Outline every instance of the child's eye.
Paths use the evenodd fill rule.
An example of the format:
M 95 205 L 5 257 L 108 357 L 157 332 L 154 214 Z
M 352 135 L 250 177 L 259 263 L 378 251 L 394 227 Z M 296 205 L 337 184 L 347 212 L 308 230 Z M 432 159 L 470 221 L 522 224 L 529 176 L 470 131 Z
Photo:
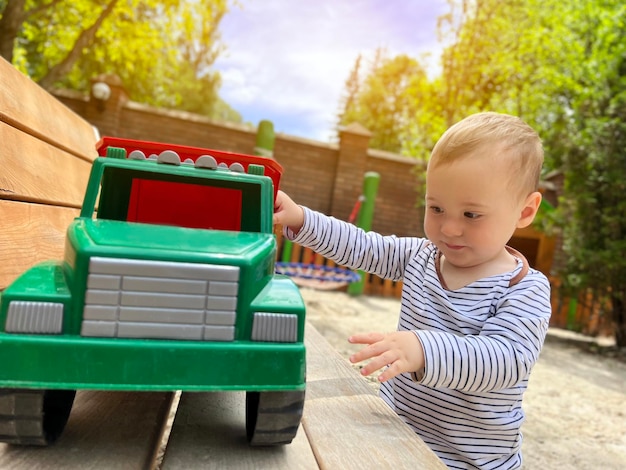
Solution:
M 443 209 L 437 206 L 430 206 L 430 210 L 434 213 L 436 214 L 440 214 L 443 213 Z
M 475 213 L 471 212 L 464 212 L 464 217 L 471 219 L 476 219 L 480 217 L 480 214 Z

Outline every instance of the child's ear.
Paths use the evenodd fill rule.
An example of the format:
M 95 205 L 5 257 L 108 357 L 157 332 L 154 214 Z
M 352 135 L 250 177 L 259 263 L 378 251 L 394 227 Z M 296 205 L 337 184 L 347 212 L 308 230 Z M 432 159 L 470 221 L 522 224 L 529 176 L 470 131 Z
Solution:
M 520 215 L 520 217 L 517 223 L 517 228 L 522 228 L 526 227 L 531 224 L 535 217 L 539 208 L 542 198 L 541 192 L 532 192 L 526 199 Z

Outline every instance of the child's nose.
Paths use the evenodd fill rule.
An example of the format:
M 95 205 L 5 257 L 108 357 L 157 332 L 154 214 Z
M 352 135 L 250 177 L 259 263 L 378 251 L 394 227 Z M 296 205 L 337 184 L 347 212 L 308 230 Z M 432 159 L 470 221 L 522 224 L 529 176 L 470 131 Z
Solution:
M 441 230 L 442 234 L 448 237 L 453 237 L 462 235 L 462 224 L 456 220 L 448 217 L 443 222 L 441 226 Z

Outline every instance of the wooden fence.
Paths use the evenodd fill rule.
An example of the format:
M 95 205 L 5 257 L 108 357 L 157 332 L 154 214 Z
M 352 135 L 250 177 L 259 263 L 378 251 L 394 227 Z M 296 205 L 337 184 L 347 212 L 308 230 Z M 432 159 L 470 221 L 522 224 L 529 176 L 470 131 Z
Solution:
M 552 289 L 552 314 L 550 326 L 576 331 L 589 336 L 613 336 L 614 330 L 611 314 L 610 300 L 605 296 L 597 295 L 591 290 L 584 290 L 576 297 L 566 296 L 561 288 L 560 278 L 550 277 Z

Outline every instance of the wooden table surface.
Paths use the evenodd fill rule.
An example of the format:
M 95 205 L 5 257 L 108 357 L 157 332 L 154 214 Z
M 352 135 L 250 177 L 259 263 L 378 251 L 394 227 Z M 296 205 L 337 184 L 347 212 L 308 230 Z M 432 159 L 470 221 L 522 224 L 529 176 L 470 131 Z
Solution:
M 245 438 L 245 392 L 186 393 L 180 394 L 148 392 L 111 392 L 79 391 L 70 419 L 62 436 L 56 444 L 47 448 L 18 447 L 0 444 L 0 469 L 161 469 L 166 470 L 199 469 L 395 469 L 447 469 L 434 454 L 377 396 L 372 386 L 353 369 L 311 325 L 307 325 L 306 337 L 307 357 L 307 385 L 304 415 L 298 434 L 290 445 L 268 448 L 250 448 Z

